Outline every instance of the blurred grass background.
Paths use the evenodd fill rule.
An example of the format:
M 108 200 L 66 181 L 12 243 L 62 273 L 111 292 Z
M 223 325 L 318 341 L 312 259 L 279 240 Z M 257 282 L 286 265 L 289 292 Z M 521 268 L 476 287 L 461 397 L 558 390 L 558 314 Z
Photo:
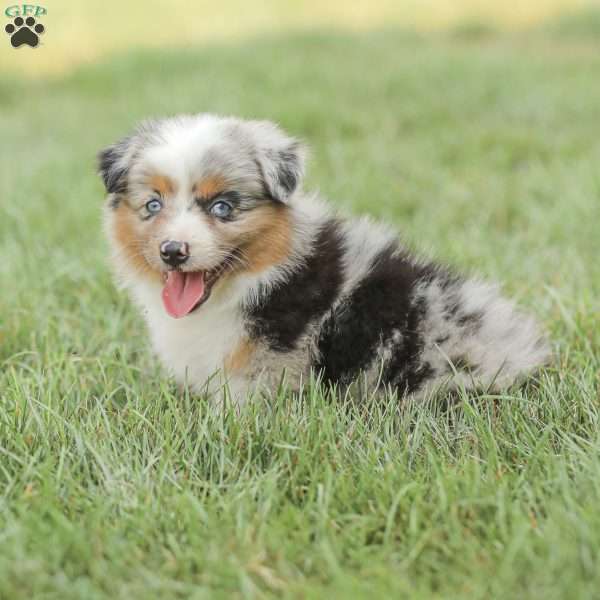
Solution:
M 47 0 L 38 3 L 48 9 L 48 14 L 40 18 L 46 27 L 42 46 L 35 52 L 26 47 L 21 47 L 17 56 L 9 45 L 4 44 L 0 53 L 0 71 L 39 76 L 65 72 L 74 67 L 129 48 L 184 47 L 218 41 L 230 41 L 288 31 L 299 31 L 311 29 L 361 31 L 386 28 L 399 28 L 424 32 L 440 30 L 519 29 L 535 27 L 570 14 L 576 14 L 576 27 L 580 28 L 596 16 L 592 10 L 598 3 L 592 0 L 529 0 L 521 2 L 501 2 L 489 0 L 263 0 L 259 2 L 190 0 L 130 0 L 122 2 L 111 0 Z M 17 3 L 6 0 L 4 7 Z

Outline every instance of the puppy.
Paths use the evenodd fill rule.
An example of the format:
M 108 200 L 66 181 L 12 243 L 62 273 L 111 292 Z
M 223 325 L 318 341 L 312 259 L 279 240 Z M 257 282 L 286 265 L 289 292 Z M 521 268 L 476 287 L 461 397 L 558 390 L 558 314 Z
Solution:
M 197 392 L 227 390 L 240 403 L 254 390 L 274 390 L 284 378 L 293 388 L 312 373 L 343 388 L 360 377 L 370 388 L 395 391 L 400 395 L 422 396 L 440 387 L 500 390 L 520 381 L 546 362 L 550 352 L 533 319 L 523 314 L 491 285 L 459 276 L 440 266 L 415 259 L 399 242 L 394 230 L 366 219 L 347 220 L 335 215 L 316 195 L 303 193 L 300 186 L 304 169 L 304 146 L 271 123 L 202 114 L 145 122 L 130 135 L 99 153 L 99 170 L 108 194 L 104 217 L 116 273 L 145 316 L 155 352 L 177 380 Z

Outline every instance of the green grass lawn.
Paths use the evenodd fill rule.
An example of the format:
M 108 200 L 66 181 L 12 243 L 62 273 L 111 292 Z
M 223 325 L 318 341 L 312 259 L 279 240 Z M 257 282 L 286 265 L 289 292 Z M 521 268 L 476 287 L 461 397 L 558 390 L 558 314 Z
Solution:
M 600 42 L 555 31 L 519 36 L 468 29 L 424 38 L 393 31 L 371 34 L 303 35 L 197 49 L 132 52 L 60 77 L 36 82 L 5 75 L 0 82 L 0 565 L 0 599 L 260 598 L 600 598 L 600 117 Z M 178 394 L 149 353 L 141 319 L 112 284 L 101 229 L 102 186 L 95 173 L 95 152 L 128 130 L 140 117 L 205 110 L 274 119 L 313 145 L 309 182 L 346 212 L 369 213 L 394 224 L 408 244 L 462 268 L 504 282 L 506 290 L 539 316 L 552 337 L 557 359 L 536 384 L 500 398 L 472 398 L 444 413 L 437 406 L 343 405 L 312 387 L 300 401 L 287 394 L 237 415 L 216 413 L 203 400 Z

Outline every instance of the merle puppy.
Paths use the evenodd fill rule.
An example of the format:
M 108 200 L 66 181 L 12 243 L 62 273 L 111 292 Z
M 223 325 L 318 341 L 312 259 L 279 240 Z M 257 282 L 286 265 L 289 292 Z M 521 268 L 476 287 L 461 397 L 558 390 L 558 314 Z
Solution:
M 105 214 L 116 274 L 143 311 L 157 356 L 178 380 L 198 392 L 226 389 L 241 403 L 252 390 L 277 388 L 284 376 L 293 387 L 312 372 L 343 387 L 361 376 L 373 388 L 396 390 L 401 395 L 421 396 L 443 386 L 499 390 L 522 380 L 547 361 L 549 349 L 534 320 L 501 296 L 495 286 L 462 277 L 438 265 L 416 259 L 400 243 L 394 230 L 365 218 L 348 220 L 338 216 L 320 199 L 301 190 L 304 161 L 303 146 L 271 123 L 202 114 L 145 122 L 130 135 L 99 153 L 100 171 L 108 193 Z

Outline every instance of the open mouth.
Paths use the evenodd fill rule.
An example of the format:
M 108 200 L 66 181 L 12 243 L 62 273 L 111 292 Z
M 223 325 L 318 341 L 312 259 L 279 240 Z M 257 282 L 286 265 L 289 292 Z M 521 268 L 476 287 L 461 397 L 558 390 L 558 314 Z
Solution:
M 188 315 L 207 301 L 214 285 L 229 265 L 230 261 L 226 260 L 217 267 L 209 271 L 202 271 L 186 272 L 174 270 L 168 272 L 163 275 L 164 285 L 162 292 L 162 299 L 166 311 L 172 318 L 181 318 Z

